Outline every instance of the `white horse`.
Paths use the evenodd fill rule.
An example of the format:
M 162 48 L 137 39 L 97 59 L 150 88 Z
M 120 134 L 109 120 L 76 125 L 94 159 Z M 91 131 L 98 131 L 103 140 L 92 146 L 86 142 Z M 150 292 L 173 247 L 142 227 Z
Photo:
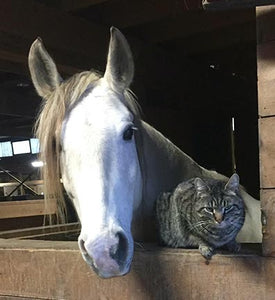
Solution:
M 29 63 L 32 80 L 38 93 L 44 100 L 37 124 L 37 132 L 41 145 L 41 156 L 45 163 L 43 170 L 46 200 L 50 197 L 58 197 L 62 209 L 62 188 L 60 182 L 60 176 L 65 189 L 75 207 L 82 226 L 79 238 L 79 247 L 85 261 L 103 278 L 123 275 L 129 272 L 134 250 L 133 238 L 148 240 L 156 239 L 153 223 L 154 203 L 157 197 L 161 192 L 170 190 L 182 181 L 196 176 L 206 178 L 227 179 L 222 175 L 202 168 L 155 129 L 140 119 L 136 103 L 128 88 L 133 78 L 134 66 L 131 52 L 126 40 L 119 30 L 112 28 L 106 70 L 103 77 L 94 72 L 82 72 L 65 81 L 60 76 L 54 62 L 45 49 L 40 39 L 35 40 L 30 50 Z M 245 223 L 237 240 L 244 242 L 261 242 L 260 203 L 242 190 L 246 208 L 246 216 Z

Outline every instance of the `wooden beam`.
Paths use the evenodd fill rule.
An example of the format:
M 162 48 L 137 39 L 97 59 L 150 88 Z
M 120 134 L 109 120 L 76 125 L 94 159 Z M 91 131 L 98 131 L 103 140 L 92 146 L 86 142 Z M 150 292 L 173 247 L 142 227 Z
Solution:
M 224 12 L 214 13 L 202 11 L 192 11 L 187 13 L 182 16 L 145 25 L 128 30 L 129 34 L 140 36 L 145 40 L 152 43 L 157 43 L 177 39 L 182 39 L 194 36 L 198 34 L 208 33 L 217 30 L 225 29 L 234 26 L 243 26 L 243 24 L 250 23 L 255 21 L 255 12 L 253 8 L 249 10 L 226 11 Z
M 26 237 L 31 238 L 43 235 L 43 234 L 46 235 L 59 233 L 74 232 L 79 232 L 81 227 L 80 223 L 76 222 L 74 223 L 61 224 L 55 225 L 41 226 L 32 228 L 28 228 L 12 230 L 4 231 L 0 232 L 0 239 L 8 239 L 13 238 L 20 239 L 22 238 L 26 239 Z
M 29 124 L 30 125 L 21 126 L 23 125 L 15 125 L 14 123 L 10 125 L 8 125 L 2 126 L 0 123 L 0 135 L 5 136 L 23 137 L 27 137 L 32 138 L 34 134 L 33 133 L 33 127 L 34 119 L 32 122 L 30 119 Z M 1 116 L 0 114 L 0 118 L 1 120 Z
M 57 2 L 61 2 L 61 7 L 66 11 L 72 11 L 80 9 L 87 8 L 87 7 L 103 3 L 108 1 L 110 0 L 62 0 Z
M 205 10 L 225 10 L 232 9 L 249 8 L 259 6 L 264 6 L 274 4 L 275 2 L 274 0 L 224 0 L 202 0 L 202 5 Z
M 260 155 L 260 188 L 266 189 L 275 188 L 275 135 L 273 134 L 275 131 L 275 117 L 271 117 L 267 118 L 259 118 L 259 133 Z M 261 101 L 260 97 L 258 101 Z
M 0 41 L 0 60 L 13 61 L 26 65 L 29 48 L 31 44 L 37 36 L 42 37 L 46 46 L 49 50 L 54 52 L 54 56 L 60 64 L 70 68 L 72 67 L 80 69 L 89 69 L 92 67 L 99 69 L 105 64 L 105 56 L 101 54 L 106 52 L 109 36 L 109 28 L 100 25 L 89 23 L 82 19 L 71 16 L 59 10 L 48 7 L 31 0 L 30 1 L 14 0 L 12 1 L 4 0 L 0 2 Z
M 43 0 L 43 4 L 50 7 L 61 9 L 61 10 L 70 12 L 75 11 L 81 9 L 85 9 L 91 6 L 97 5 L 106 2 L 110 0 Z
M 264 212 L 266 221 L 263 227 L 263 254 L 266 256 L 271 256 L 275 257 L 275 250 L 274 246 L 275 236 L 275 217 L 274 219 L 275 211 L 275 189 L 262 189 L 261 191 L 261 195 L 262 211 Z
M 34 94 L 35 93 L 30 93 L 30 88 L 18 87 L 15 86 L 14 89 L 0 89 L 0 114 L 4 115 L 17 116 L 27 118 L 25 117 L 33 118 L 36 114 L 41 101 L 40 97 Z
M 0 251 L 1 278 L 0 295 L 26 297 L 32 297 L 36 299 L 99 299 L 103 297 L 107 299 L 131 299 L 135 300 L 142 299 L 146 300 L 153 299 L 222 299 L 264 299 L 269 300 L 274 299 L 275 289 L 274 281 L 275 271 L 275 260 L 271 258 L 266 258 L 250 254 L 218 254 L 213 257 L 210 264 L 206 264 L 204 259 L 197 250 L 174 249 L 154 247 L 147 245 L 143 245 L 142 249 L 136 249 L 131 271 L 127 276 L 103 280 L 94 273 L 83 260 L 76 242 L 62 242 L 26 240 L 0 240 L 2 249 Z
M 121 29 L 139 25 L 152 23 L 160 20 L 169 19 L 176 17 L 185 17 L 185 13 L 188 11 L 201 9 L 201 5 L 200 1 L 188 0 L 190 1 L 166 0 L 151 1 L 141 0 L 131 0 L 131 2 L 127 1 L 109 1 L 105 2 L 100 5 L 89 10 L 81 12 L 84 15 L 95 21 L 100 22 L 104 21 L 107 24 L 111 24 Z
M 275 31 L 271 29 L 275 26 L 275 18 L 274 20 L 275 12 L 275 5 L 271 5 L 271 6 L 262 7 L 258 7 L 256 11 L 257 13 L 257 35 L 258 45 L 260 45 L 266 42 L 270 42 L 275 40 Z M 272 54 L 270 53 L 269 53 L 268 57 Z
M 275 256 L 275 225 L 274 218 L 275 196 L 275 140 L 274 136 L 275 126 L 275 112 L 274 89 L 273 87 L 275 79 L 275 58 L 274 54 L 275 48 L 275 35 L 274 26 L 275 6 L 270 6 L 268 7 L 260 7 L 256 9 L 257 37 L 257 57 L 258 79 L 258 96 L 259 118 L 259 143 L 260 165 L 260 176 L 261 200 L 262 210 L 266 217 L 266 223 L 263 228 L 263 254 L 270 256 Z
M 41 185 L 43 184 L 43 180 L 32 180 L 30 181 L 26 181 L 25 184 L 28 185 L 36 186 L 37 185 Z M 7 182 L 5 183 L 1 182 L 0 184 L 0 188 L 10 186 L 17 186 L 18 184 L 18 182 Z
M 33 216 L 51 214 L 55 214 L 57 210 L 55 201 L 52 201 L 47 204 L 47 207 L 45 207 L 45 201 L 43 200 L 23 200 L 21 201 L 10 201 L 0 202 L 0 219 L 13 218 L 31 216 Z
M 247 22 L 241 26 L 241 30 L 239 25 L 234 25 L 229 27 L 218 29 L 213 31 L 200 33 L 181 39 L 174 40 L 165 42 L 165 49 L 168 49 L 174 52 L 173 53 L 179 57 L 186 55 L 192 55 L 196 54 L 209 53 L 212 51 L 216 51 L 220 49 L 225 49 L 231 47 L 235 45 L 239 45 L 249 43 L 256 43 L 255 28 L 255 22 Z

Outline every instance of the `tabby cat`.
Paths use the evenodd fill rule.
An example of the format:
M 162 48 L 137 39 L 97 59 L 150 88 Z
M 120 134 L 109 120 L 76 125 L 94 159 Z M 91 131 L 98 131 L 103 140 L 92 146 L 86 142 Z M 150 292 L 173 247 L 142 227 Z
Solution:
M 239 175 L 233 174 L 230 179 L 226 182 L 219 180 L 195 178 L 183 182 L 178 185 L 172 193 L 164 193 L 156 200 L 156 215 L 158 226 L 160 239 L 162 244 L 174 247 L 198 247 L 201 254 L 207 259 L 211 258 L 216 248 L 224 246 L 229 250 L 235 252 L 239 251 L 240 246 L 235 240 L 236 236 L 244 223 L 245 213 L 243 200 L 239 191 Z

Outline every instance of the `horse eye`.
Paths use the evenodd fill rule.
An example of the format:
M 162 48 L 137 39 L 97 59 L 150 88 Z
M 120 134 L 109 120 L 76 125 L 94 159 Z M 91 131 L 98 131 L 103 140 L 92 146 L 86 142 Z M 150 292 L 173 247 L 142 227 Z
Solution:
M 123 139 L 126 141 L 128 141 L 132 139 L 134 131 L 134 129 L 131 125 L 131 127 L 129 127 L 124 131 L 123 135 Z

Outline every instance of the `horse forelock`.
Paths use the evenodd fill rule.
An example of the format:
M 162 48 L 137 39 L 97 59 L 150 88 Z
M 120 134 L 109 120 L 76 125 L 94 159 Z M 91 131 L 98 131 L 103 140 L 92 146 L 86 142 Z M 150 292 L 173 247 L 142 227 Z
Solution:
M 35 134 L 40 142 L 40 160 L 44 162 L 44 165 L 42 169 L 42 176 L 44 183 L 44 194 L 47 211 L 47 202 L 52 199 L 56 199 L 57 203 L 57 220 L 62 223 L 66 221 L 66 207 L 63 194 L 63 187 L 60 180 L 61 176 L 60 167 L 60 145 L 62 125 L 67 113 L 71 110 L 78 100 L 81 99 L 86 90 L 93 87 L 101 77 L 98 73 L 89 71 L 76 74 L 63 82 L 43 100 L 43 103 L 35 125 Z M 140 118 L 140 110 L 135 96 L 130 90 L 126 90 L 122 101 L 134 116 L 137 123 Z

